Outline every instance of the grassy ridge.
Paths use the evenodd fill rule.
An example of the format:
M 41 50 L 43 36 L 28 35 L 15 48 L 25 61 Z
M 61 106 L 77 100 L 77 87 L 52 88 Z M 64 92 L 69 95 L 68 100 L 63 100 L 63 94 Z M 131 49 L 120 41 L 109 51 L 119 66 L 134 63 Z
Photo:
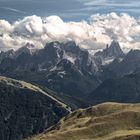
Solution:
M 81 109 L 74 112 L 65 117 L 56 125 L 49 130 L 45 132 L 44 133 L 29 139 L 30 140 L 140 140 L 140 104 L 127 104 L 109 103 L 106 103 L 102 104 L 85 109 Z

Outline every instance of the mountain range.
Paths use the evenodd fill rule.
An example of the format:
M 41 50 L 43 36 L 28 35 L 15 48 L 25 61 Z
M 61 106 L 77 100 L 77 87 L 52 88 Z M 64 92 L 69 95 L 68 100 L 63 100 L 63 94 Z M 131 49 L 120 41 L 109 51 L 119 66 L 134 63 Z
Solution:
M 93 90 L 98 83 L 98 82 L 94 76 L 90 76 L 93 72 L 94 74 L 95 69 L 94 65 L 93 65 L 88 52 L 84 50 L 81 50 L 74 42 L 70 42 L 63 44 L 64 43 L 54 42 L 50 42 L 52 43 L 47 43 L 44 49 L 38 50 L 34 53 L 30 53 L 30 48 L 28 47 L 29 45 L 25 46 L 14 52 L 10 53 L 9 57 L 7 57 L 7 52 L 5 52 L 5 59 L 3 56 L 0 65 L 0 71 L 1 75 L 3 75 L 17 79 L 23 80 L 43 86 L 51 89 L 62 94 L 64 94 L 65 93 L 67 99 L 69 95 L 72 98 L 77 98 L 73 100 L 76 100 L 81 103 L 76 103 L 79 104 L 84 104 L 79 97 L 86 95 L 86 93 Z M 2 52 L 1 54 L 4 56 Z M 74 103 L 69 103 L 72 104 Z
M 91 127 L 93 132 L 97 132 L 96 138 L 102 136 L 108 140 L 108 136 L 113 140 L 121 138 L 122 140 L 130 137 L 135 138 L 139 137 L 139 131 L 133 134 L 122 136 L 122 134 L 128 130 L 130 128 L 134 129 L 139 126 L 134 125 L 134 116 L 139 114 L 132 112 L 133 108 L 138 112 L 139 105 L 126 104 L 128 105 L 111 103 L 107 104 L 99 105 L 99 112 L 95 113 L 98 106 L 82 109 L 75 111 L 74 110 L 87 107 L 101 103 L 106 102 L 135 103 L 140 103 L 140 50 L 131 50 L 127 53 L 124 53 L 118 41 L 113 41 L 102 50 L 92 54 L 86 50 L 79 47 L 74 41 L 62 42 L 55 41 L 55 42 L 46 43 L 45 47 L 41 49 L 37 49 L 34 45 L 29 43 L 17 50 L 8 50 L 10 51 L 0 53 L 0 106 L 0 120 L 1 125 L 0 132 L 0 139 L 5 140 L 20 140 L 45 131 L 42 138 L 42 134 L 36 137 L 33 137 L 33 140 L 38 140 L 45 138 L 52 140 L 66 139 L 65 135 L 67 135 L 67 140 L 69 140 L 69 134 L 74 136 L 73 139 L 79 139 L 86 136 L 92 138 L 90 131 Z M 123 121 L 124 114 L 128 112 L 133 124 L 131 124 L 126 128 L 128 120 L 122 125 L 117 128 L 113 126 L 119 119 Z M 102 123 L 96 126 L 88 123 L 97 118 L 91 115 L 96 115 Z M 111 122 L 111 126 L 108 120 L 117 113 L 121 112 L 119 115 L 115 116 L 116 120 Z M 101 120 L 107 115 L 108 116 L 106 121 L 108 125 L 104 124 Z M 105 131 L 108 127 L 112 128 L 108 131 Z M 124 105 L 129 110 L 124 110 Z M 86 122 L 90 116 L 91 120 L 87 122 Z M 72 132 L 68 129 L 74 128 Z M 103 114 L 107 111 L 109 114 Z M 57 135 L 52 136 L 55 132 Z M 65 116 L 66 117 L 61 120 L 60 119 Z M 83 129 L 83 125 L 87 127 Z M 111 132 L 111 136 L 107 134 Z M 117 136 L 116 131 L 112 131 L 112 129 L 117 131 Z
M 105 86 L 109 96 L 114 96 L 114 98 L 111 97 L 113 101 L 128 101 L 122 96 L 121 98 L 119 91 L 118 91 L 116 96 L 112 95 L 116 93 L 107 88 L 111 88 L 110 83 L 113 84 L 115 80 L 115 82 L 122 83 L 122 87 L 117 89 L 120 90 L 124 90 L 125 86 L 123 86 L 124 82 L 120 82 L 128 76 L 126 75 L 133 74 L 134 71 L 139 68 L 140 64 L 140 50 L 131 50 L 127 53 L 123 52 L 118 42 L 114 41 L 104 49 L 95 53 L 94 55 L 76 45 L 76 43 L 72 41 L 64 42 L 58 42 L 57 41 L 53 42 L 47 43 L 43 49 L 36 50 L 34 45 L 28 43 L 24 46 L 16 51 L 12 50 L 5 52 L 0 52 L 0 74 L 4 76 L 10 77 L 15 79 L 22 80 L 35 84 L 41 87 L 45 90 L 49 89 L 55 91 L 51 93 L 55 96 L 55 97 L 64 102 L 74 109 L 81 107 L 86 107 L 92 104 L 100 102 L 104 98 L 98 99 L 97 96 L 101 94 L 102 96 L 105 94 L 104 90 Z M 105 96 L 106 100 L 104 101 L 108 101 L 108 97 Z M 98 90 L 103 90 L 103 94 Z M 138 100 L 133 99 L 133 102 L 138 101 Z M 135 93 L 134 89 L 132 92 Z M 126 96 L 128 94 L 126 91 Z M 115 98 L 117 96 L 118 94 L 118 98 Z

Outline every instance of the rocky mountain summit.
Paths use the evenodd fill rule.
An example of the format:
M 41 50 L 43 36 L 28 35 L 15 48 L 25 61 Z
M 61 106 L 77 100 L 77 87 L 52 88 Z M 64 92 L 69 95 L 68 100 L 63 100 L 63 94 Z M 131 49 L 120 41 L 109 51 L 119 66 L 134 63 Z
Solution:
M 116 41 L 111 41 L 113 42 L 109 45 L 111 46 L 107 45 L 106 48 L 102 51 L 98 51 L 100 52 L 95 53 L 95 56 L 99 56 L 103 58 L 103 59 L 110 58 L 117 58 L 125 56 L 124 55 L 124 54 L 118 42 Z
M 83 97 L 78 101 L 80 97 L 86 95 L 86 93 L 91 91 L 97 86 L 98 82 L 98 81 L 94 75 L 96 68 L 94 61 L 92 61 L 91 57 L 88 52 L 87 50 L 84 50 L 80 48 L 72 41 L 64 43 L 56 42 L 47 43 L 44 49 L 37 50 L 37 51 L 33 53 L 29 53 L 28 45 L 27 48 L 25 46 L 14 52 L 14 53 L 13 57 L 7 57 L 2 60 L 0 64 L 0 74 L 6 76 L 11 77 L 17 79 L 23 80 L 37 84 L 51 89 L 59 93 L 67 95 L 73 98 L 79 102 L 82 102 L 81 100 Z
M 53 95 L 57 98 L 66 103 L 73 108 L 85 107 L 94 102 L 89 103 L 89 99 L 90 95 L 101 84 L 105 81 L 109 79 L 114 79 L 119 78 L 128 74 L 132 73 L 139 67 L 140 57 L 140 50 L 132 50 L 126 54 L 124 54 L 118 42 L 114 41 L 104 49 L 96 53 L 92 56 L 88 51 L 83 49 L 76 45 L 76 43 L 72 41 L 66 42 L 60 42 L 56 41 L 52 42 L 46 44 L 44 48 L 39 50 L 34 50 L 35 47 L 31 44 L 28 44 L 22 48 L 16 51 L 1 52 L 0 56 L 1 60 L 0 65 L 0 74 L 6 76 L 21 80 L 24 80 L 28 82 L 42 86 L 44 88 L 48 88 L 54 91 Z

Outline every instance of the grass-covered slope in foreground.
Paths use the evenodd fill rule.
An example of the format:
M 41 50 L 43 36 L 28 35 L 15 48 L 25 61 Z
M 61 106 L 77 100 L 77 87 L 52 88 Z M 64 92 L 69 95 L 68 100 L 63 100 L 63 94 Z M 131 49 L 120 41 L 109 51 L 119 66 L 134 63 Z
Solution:
M 0 140 L 22 140 L 22 139 L 37 133 L 41 132 L 45 129 L 55 124 L 64 116 L 69 112 L 67 108 L 66 109 L 66 105 L 57 100 L 41 89 L 29 83 L 24 82 L 22 81 L 18 81 L 10 78 L 2 77 L 0 75 Z
M 53 127 L 49 130 L 41 134 L 30 139 L 28 140 L 140 140 L 140 104 L 128 104 L 108 103 L 98 105 L 83 110 L 81 109 L 74 112 L 70 114 L 66 117 L 62 119 L 61 120 L 57 125 Z

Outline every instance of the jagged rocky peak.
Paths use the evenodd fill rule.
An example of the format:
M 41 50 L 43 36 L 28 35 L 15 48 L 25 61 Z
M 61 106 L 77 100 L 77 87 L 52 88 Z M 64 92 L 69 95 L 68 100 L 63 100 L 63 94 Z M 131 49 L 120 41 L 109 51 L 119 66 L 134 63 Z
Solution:
M 68 41 L 64 42 L 54 41 L 52 42 L 50 42 L 46 44 L 45 49 L 48 49 L 53 48 L 65 50 L 66 52 L 77 53 L 79 53 L 77 52 L 81 50 L 81 48 L 74 42 L 76 41 Z
M 137 59 L 140 59 L 140 50 L 130 50 L 126 56 L 126 59 L 135 59 L 133 58 Z
M 58 60 L 62 59 L 66 59 L 70 61 L 71 63 L 75 63 L 75 60 L 83 56 L 81 55 L 85 53 L 84 49 L 83 51 L 79 46 L 78 47 L 74 41 L 70 41 L 61 43 L 57 41 L 54 42 L 51 42 L 46 44 L 45 49 L 47 52 L 47 53 L 52 54 L 56 56 L 58 56 L 56 57 L 60 59 Z
M 49 50 L 48 51 L 53 49 L 54 51 L 54 49 L 61 50 L 66 51 L 64 52 L 78 53 L 78 51 L 82 50 L 79 48 L 79 45 L 78 47 L 74 41 L 70 41 L 64 42 L 55 41 L 53 42 L 47 43 L 45 47 L 45 49 Z
M 109 48 L 107 48 L 109 54 L 107 55 L 118 57 L 124 56 L 122 55 L 124 54 L 121 48 L 119 43 L 116 41 L 112 41 L 112 42 Z
M 36 52 L 37 48 L 32 44 L 31 43 L 27 43 L 27 44 L 20 48 L 15 52 L 15 57 L 17 57 L 23 53 L 27 54 L 32 55 Z
M 43 53 L 44 55 L 48 55 L 45 57 L 48 57 L 50 60 L 51 62 L 51 59 L 55 59 L 55 61 L 60 61 L 60 59 L 62 59 L 63 54 L 63 50 L 61 49 L 62 43 L 58 42 L 59 41 L 56 41 L 52 42 L 46 43 L 45 48 L 44 46 Z
M 46 49 L 48 50 L 54 48 L 60 48 L 61 43 L 57 41 L 53 41 L 53 42 L 46 43 L 45 48 Z
M 69 60 L 74 64 L 75 64 L 76 67 L 82 71 L 82 70 L 87 71 L 92 71 L 92 67 L 95 67 L 93 66 L 92 65 L 92 61 L 91 56 L 90 56 L 88 51 L 81 48 L 73 41 L 68 41 L 70 42 L 66 42 L 63 46 L 63 47 L 65 51 L 64 58 Z
M 79 45 L 78 47 L 74 41 L 69 41 L 65 43 L 64 42 L 63 49 L 67 52 L 78 53 L 78 51 L 80 51 Z
M 28 43 L 24 46 L 30 49 L 34 49 L 35 47 L 32 43 Z
M 13 50 L 9 50 L 5 52 L 3 51 L 0 52 L 0 63 L 3 59 L 8 58 L 13 58 L 15 53 L 16 52 L 12 49 Z
M 100 51 L 96 53 L 95 53 L 94 57 L 97 59 L 100 59 L 100 65 L 104 65 L 109 64 L 115 60 L 115 59 L 122 60 L 123 59 L 125 54 L 123 52 L 121 48 L 119 43 L 116 41 L 112 41 L 111 44 L 106 46 L 106 48 L 101 51 Z
M 67 64 L 67 60 L 68 61 L 77 67 L 77 69 L 86 71 L 93 71 L 94 68 L 91 57 L 88 52 L 89 51 L 80 48 L 74 41 L 62 42 L 63 43 L 56 41 L 55 42 L 51 42 L 46 44 L 45 48 L 46 52 L 45 50 L 45 55 L 47 54 L 49 57 L 51 54 L 51 59 L 54 58 L 55 58 L 56 61 L 54 62 L 58 63 L 62 61 L 64 63 L 63 65 L 64 67 L 66 62 Z M 66 60 L 64 61 L 61 60 Z
M 0 52 L 1 57 L 2 56 L 12 56 L 13 55 L 15 51 L 12 49 L 5 52 L 3 51 Z
M 124 54 L 121 48 L 119 43 L 116 41 L 112 41 L 110 45 L 111 46 L 107 45 L 106 48 L 102 51 L 100 51 L 95 54 L 95 56 L 101 56 L 103 58 L 114 58 L 123 57 Z

